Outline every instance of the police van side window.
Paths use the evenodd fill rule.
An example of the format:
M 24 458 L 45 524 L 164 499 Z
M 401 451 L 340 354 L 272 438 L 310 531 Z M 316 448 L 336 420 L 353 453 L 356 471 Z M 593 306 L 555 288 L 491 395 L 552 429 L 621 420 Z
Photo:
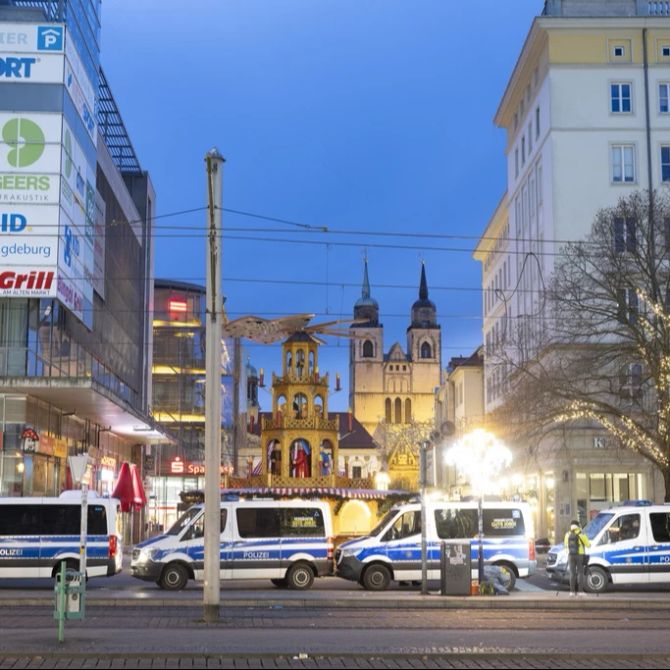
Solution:
M 61 535 L 79 535 L 81 523 L 81 507 L 77 505 L 47 505 L 42 508 L 42 535 L 56 536 Z M 107 529 L 106 508 L 101 505 L 89 505 L 87 509 L 88 524 L 87 531 L 89 535 L 107 535 Z
M 180 542 L 204 537 L 204 522 L 205 516 L 203 513 L 190 527 L 181 539 Z M 227 512 L 226 508 L 221 510 L 220 530 L 222 534 L 225 529 L 227 517 Z
M 321 509 L 317 508 L 287 508 L 280 510 L 280 535 L 283 537 L 323 537 L 325 534 L 325 528 L 323 516 Z
M 660 543 L 670 543 L 670 512 L 663 512 L 659 513 L 651 513 L 650 518 L 652 533 L 655 542 Z
M 640 531 L 640 514 L 627 514 L 621 516 L 614 520 L 607 530 L 602 539 L 601 544 L 615 543 L 638 538 Z
M 41 520 L 40 507 L 35 505 L 2 505 L 0 508 L 0 536 L 33 535 L 41 535 Z
M 488 537 L 501 537 L 525 534 L 525 527 L 523 515 L 520 509 L 510 508 L 506 509 L 483 509 L 483 534 Z
M 454 539 L 471 538 L 477 534 L 478 525 L 477 518 L 477 510 L 471 509 L 439 509 L 435 511 L 435 521 L 437 534 L 440 539 Z
M 270 508 L 241 508 L 236 511 L 238 530 L 240 537 L 245 538 L 253 538 L 278 537 L 280 533 L 278 509 Z
M 387 541 L 403 539 L 417 534 L 421 532 L 421 515 L 420 511 L 415 511 L 411 512 L 406 512 L 396 519 L 396 520 L 383 537 L 381 541 Z

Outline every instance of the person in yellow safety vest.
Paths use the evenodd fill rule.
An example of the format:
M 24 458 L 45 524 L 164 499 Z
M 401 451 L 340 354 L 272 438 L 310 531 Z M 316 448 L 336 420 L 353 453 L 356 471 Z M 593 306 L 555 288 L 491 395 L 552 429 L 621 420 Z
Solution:
M 578 592 L 584 596 L 584 587 L 583 583 L 586 564 L 585 558 L 586 554 L 586 548 L 590 547 L 590 542 L 587 536 L 583 533 L 579 521 L 573 520 L 569 530 L 565 533 L 564 546 L 568 552 L 568 562 L 570 586 L 570 596 L 574 596 Z

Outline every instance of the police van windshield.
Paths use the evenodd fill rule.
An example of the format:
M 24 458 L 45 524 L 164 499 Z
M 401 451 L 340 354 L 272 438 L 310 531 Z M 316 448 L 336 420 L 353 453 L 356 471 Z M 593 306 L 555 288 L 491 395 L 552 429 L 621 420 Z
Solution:
M 583 530 L 584 534 L 592 541 L 608 523 L 613 518 L 614 514 L 610 512 L 601 512 L 589 522 Z
M 192 521 L 201 511 L 201 507 L 192 507 L 184 513 L 166 532 L 167 535 L 179 535 Z

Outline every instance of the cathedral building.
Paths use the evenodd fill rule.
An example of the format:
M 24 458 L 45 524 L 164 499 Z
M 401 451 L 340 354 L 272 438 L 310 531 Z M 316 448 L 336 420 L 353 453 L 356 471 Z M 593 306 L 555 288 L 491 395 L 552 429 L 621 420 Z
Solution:
M 441 329 L 438 324 L 435 304 L 429 299 L 425 265 L 422 265 L 418 299 L 412 306 L 407 336 L 406 350 L 396 341 L 385 354 L 384 347 L 384 328 L 379 319 L 379 306 L 371 293 L 366 259 L 365 264 L 361 298 L 354 305 L 354 318 L 357 322 L 350 326 L 357 336 L 350 343 L 350 405 L 355 418 L 373 435 L 385 454 L 386 466 L 392 486 L 414 489 L 418 487 L 418 444 L 422 438 L 426 438 L 434 421 L 435 403 L 435 390 L 441 384 Z

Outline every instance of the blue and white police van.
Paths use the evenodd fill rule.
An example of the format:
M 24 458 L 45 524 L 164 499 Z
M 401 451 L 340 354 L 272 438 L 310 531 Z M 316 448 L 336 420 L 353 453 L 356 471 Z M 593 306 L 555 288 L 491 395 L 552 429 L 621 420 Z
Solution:
M 587 551 L 589 558 L 586 574 L 586 588 L 593 593 L 603 593 L 611 585 L 670 584 L 670 505 L 654 505 L 647 501 L 629 501 L 631 503 L 613 507 L 600 512 L 586 525 L 583 531 L 590 540 L 591 546 Z M 548 554 L 546 570 L 551 579 L 560 583 L 568 580 L 567 550 L 562 543 L 551 548 Z
M 327 503 L 321 501 L 237 499 L 221 501 L 221 551 L 220 574 L 222 579 L 269 579 L 276 587 L 303 590 L 311 587 L 316 577 L 333 575 L 333 536 L 330 509 Z M 135 546 L 132 553 L 131 572 L 135 578 L 154 582 L 165 590 L 179 590 L 184 588 L 190 579 L 200 580 L 204 579 L 204 505 L 200 504 L 188 509 L 166 533 L 149 539 Z
M 357 582 L 367 589 L 377 591 L 386 589 L 392 580 L 416 582 L 421 579 L 421 510 L 419 502 L 395 506 L 367 536 L 346 542 L 339 546 L 335 554 L 337 576 Z M 513 588 L 517 577 L 527 577 L 535 571 L 536 563 L 531 512 L 527 503 L 485 501 L 483 505 L 483 551 L 484 563 L 501 567 L 504 571 L 508 588 Z M 429 502 L 426 506 L 426 529 L 428 568 L 428 580 L 440 579 L 440 551 L 442 541 L 457 541 L 470 544 L 472 578 L 476 580 L 479 548 L 478 533 L 478 503 L 474 501 L 458 502 Z
M 58 497 L 12 497 L 0 498 L 0 578 L 54 578 L 63 562 L 71 569 L 78 570 L 79 562 L 81 518 L 81 491 L 66 491 Z M 117 499 L 99 497 L 94 491 L 88 493 L 87 577 L 113 576 L 122 570 L 122 549 L 120 519 L 120 503 Z

